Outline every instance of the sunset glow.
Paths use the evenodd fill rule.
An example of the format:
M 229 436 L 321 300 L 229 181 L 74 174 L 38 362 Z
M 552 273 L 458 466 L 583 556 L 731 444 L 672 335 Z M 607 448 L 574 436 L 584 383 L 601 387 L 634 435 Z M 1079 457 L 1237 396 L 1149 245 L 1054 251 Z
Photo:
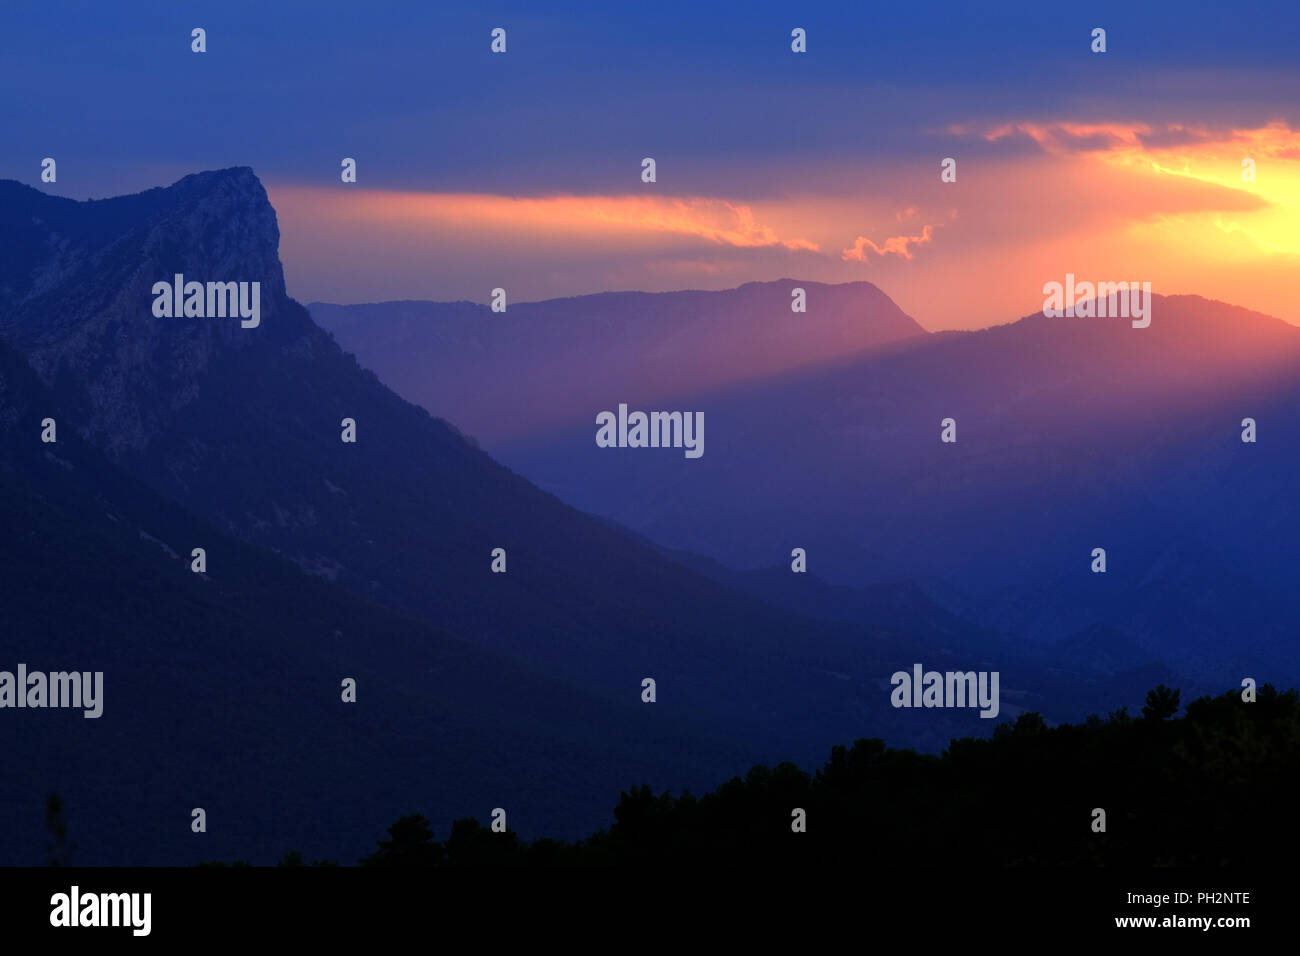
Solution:
M 839 164 L 807 162 L 789 169 L 780 196 L 678 196 L 649 183 L 641 193 L 531 196 L 270 186 L 289 243 L 285 251 L 292 275 L 295 256 L 373 255 L 391 297 L 476 299 L 495 284 L 489 263 L 525 256 L 546 274 L 515 293 L 532 299 L 626 287 L 655 291 L 685 287 L 722 288 L 761 278 L 797 275 L 821 281 L 873 280 L 928 328 L 971 327 L 1006 322 L 1036 309 L 1041 283 L 1069 271 L 1151 281 L 1160 294 L 1193 293 L 1234 302 L 1300 323 L 1293 285 L 1300 263 L 1300 133 L 1279 122 L 1252 129 L 1211 129 L 1170 125 L 1023 122 L 947 127 L 943 154 L 958 157 L 958 182 L 941 183 L 934 163 L 879 162 L 858 171 Z M 393 283 L 392 274 L 427 258 L 440 271 L 461 258 L 482 276 L 473 287 L 459 268 L 451 290 L 424 271 Z M 1026 147 L 1010 156 L 974 152 L 973 144 L 1002 146 L 1016 143 Z M 1255 182 L 1243 181 L 1243 160 L 1255 160 Z

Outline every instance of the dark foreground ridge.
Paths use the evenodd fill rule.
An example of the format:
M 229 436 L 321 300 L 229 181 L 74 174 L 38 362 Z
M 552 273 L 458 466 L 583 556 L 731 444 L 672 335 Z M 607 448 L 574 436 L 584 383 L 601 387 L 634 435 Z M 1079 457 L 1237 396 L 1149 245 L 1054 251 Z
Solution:
M 1124 709 L 1050 729 L 1036 712 L 999 725 L 991 739 L 955 738 L 940 757 L 889 747 L 875 738 L 833 748 L 828 762 L 813 775 L 790 763 L 755 768 L 702 796 L 655 794 L 646 785 L 623 792 L 612 827 L 572 843 L 545 838 L 526 844 L 512 831 L 496 832 L 471 818 L 455 820 L 446 841 L 437 841 L 429 820 L 418 814 L 401 817 L 362 865 L 376 867 L 483 866 L 542 867 L 554 866 L 741 865 L 748 867 L 848 866 L 872 859 L 896 867 L 941 867 L 956 863 L 973 871 L 1010 867 L 1238 867 L 1258 862 L 1262 847 L 1294 845 L 1299 834 L 1293 796 L 1300 777 L 1300 694 L 1263 685 L 1252 703 L 1236 691 L 1192 701 L 1178 718 L 1180 692 L 1160 686 L 1149 692 L 1140 717 Z M 296 850 L 280 860 L 281 868 L 305 865 Z M 793 832 L 796 810 L 806 812 L 806 832 Z

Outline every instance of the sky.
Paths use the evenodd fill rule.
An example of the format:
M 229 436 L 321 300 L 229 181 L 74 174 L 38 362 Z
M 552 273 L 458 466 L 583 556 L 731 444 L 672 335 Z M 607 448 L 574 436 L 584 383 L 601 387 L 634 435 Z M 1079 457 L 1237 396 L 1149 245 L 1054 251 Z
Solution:
M 1041 310 L 1043 285 L 1072 273 L 1081 280 L 1150 282 L 1156 294 L 1200 293 L 1300 323 L 1300 4 L 1290 3 L 687 3 L 40 3 L 9 0 L 0 11 L 0 174 L 70 198 L 101 198 L 168 184 L 193 171 L 246 165 L 258 172 L 278 212 L 288 291 L 301 301 L 487 300 L 497 286 L 514 302 L 613 290 L 723 289 L 756 280 L 873 281 L 927 329 L 982 328 Z M 42 158 L 57 159 L 57 183 L 40 183 Z M 357 160 L 357 183 L 340 181 L 342 158 Z M 191 52 L 192 28 L 207 30 L 207 53 Z M 491 53 L 491 30 L 506 29 L 506 53 Z M 657 182 L 641 182 L 642 158 L 655 158 Z M 806 30 L 807 53 L 791 51 L 793 28 Z M 1106 53 L 1091 52 L 1093 29 L 1106 29 Z M 943 159 L 956 159 L 956 182 L 940 181 Z M 1254 160 L 1254 182 L 1242 180 L 1245 159 Z

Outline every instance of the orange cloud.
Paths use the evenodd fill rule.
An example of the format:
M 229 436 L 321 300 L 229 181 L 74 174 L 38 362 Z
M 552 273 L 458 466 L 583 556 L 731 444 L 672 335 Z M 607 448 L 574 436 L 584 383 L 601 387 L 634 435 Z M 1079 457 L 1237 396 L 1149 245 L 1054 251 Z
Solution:
M 1030 139 L 1047 152 L 1055 154 L 1096 151 L 1180 154 L 1198 154 L 1250 147 L 1254 154 L 1286 159 L 1300 158 L 1300 132 L 1281 122 L 1274 122 L 1264 127 L 1249 129 L 1168 123 L 1158 126 L 1141 123 L 1083 123 L 1065 122 L 1051 123 L 1018 122 L 1002 124 L 977 131 L 969 125 L 955 124 L 946 129 L 951 135 L 964 136 L 975 133 L 988 142 L 995 142 L 1019 135 Z
M 780 236 L 773 227 L 759 222 L 750 206 L 710 197 L 582 196 L 514 197 L 490 194 L 412 193 L 357 191 L 342 199 L 356 218 L 400 224 L 418 229 L 423 226 L 496 227 L 515 233 L 530 232 L 551 236 L 560 233 L 572 236 L 662 234 L 695 237 L 711 243 L 739 248 L 781 247 L 790 250 L 817 251 L 818 245 L 804 238 Z M 298 199 L 311 199 L 303 193 L 321 192 L 320 199 L 339 204 L 341 198 L 338 190 L 294 190 Z
M 1059 154 L 1069 152 L 1111 149 L 1122 145 L 1140 145 L 1140 136 L 1152 132 L 1146 125 L 1057 123 L 1053 124 L 1041 124 L 1029 122 L 1001 124 L 980 134 L 985 141 L 994 142 L 1009 138 L 1017 134 L 1031 139 L 1046 151 Z
M 913 257 L 910 247 L 930 243 L 935 226 L 927 224 L 923 226 L 921 234 L 917 236 L 898 236 L 887 238 L 882 245 L 878 245 L 869 238 L 862 236 L 857 237 L 852 248 L 842 250 L 841 257 L 844 261 L 855 261 L 864 262 L 868 261 L 867 250 L 873 252 L 882 257 L 892 254 L 910 261 Z
M 1194 292 L 1300 321 L 1294 289 L 1300 258 L 1300 131 L 1279 123 L 1252 129 L 1151 123 L 1046 121 L 952 127 L 968 144 L 959 183 L 943 183 L 933 167 L 918 177 L 913 160 L 871 166 L 815 161 L 787 166 L 788 189 L 750 199 L 667 196 L 650 189 L 617 195 L 520 197 L 472 193 L 399 193 L 267 184 L 282 224 L 286 270 L 295 289 L 311 289 L 308 297 L 344 301 L 389 298 L 474 299 L 508 279 L 513 302 L 618 288 L 644 289 L 719 288 L 785 276 L 831 283 L 859 279 L 869 265 L 871 279 L 930 328 L 987 326 L 1041 308 L 1043 281 L 1066 274 L 1150 280 L 1157 293 Z M 982 144 L 1000 137 L 1016 137 L 1033 150 L 988 150 Z M 1243 179 L 1242 159 L 1255 159 L 1256 180 Z M 966 290 L 973 280 L 989 291 L 974 303 Z M 959 148 L 934 154 L 964 156 Z
M 1135 187 L 1163 180 L 1185 180 L 1220 187 L 1223 200 L 1217 212 L 1199 209 L 1167 214 L 1155 222 L 1133 221 L 1133 230 L 1149 234 L 1157 230 L 1197 238 L 1202 251 L 1235 260 L 1246 252 L 1300 256 L 1300 132 L 1282 121 L 1251 129 L 1169 123 L 1157 126 L 1141 123 L 1055 123 L 1015 122 L 979 130 L 963 125 L 947 128 L 952 135 L 977 135 L 990 143 L 1018 136 L 1034 141 L 1047 154 L 1058 157 L 1082 156 L 1133 175 Z M 1243 212 L 1237 200 L 1248 197 L 1256 208 Z M 1242 176 L 1247 159 L 1253 164 L 1255 179 Z

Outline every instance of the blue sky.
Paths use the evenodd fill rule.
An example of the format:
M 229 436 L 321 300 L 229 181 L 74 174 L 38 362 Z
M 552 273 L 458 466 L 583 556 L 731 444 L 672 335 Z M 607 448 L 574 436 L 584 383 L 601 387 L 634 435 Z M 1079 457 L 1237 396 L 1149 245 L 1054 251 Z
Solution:
M 530 267 L 516 262 L 513 280 L 525 298 L 619 287 L 719 286 L 803 271 L 811 278 L 871 278 L 934 326 L 953 303 L 926 298 L 923 262 L 841 258 L 859 235 L 885 246 L 893 235 L 921 235 L 923 225 L 936 228 L 925 257 L 957 246 L 959 216 L 1006 229 L 964 202 L 929 195 L 927 182 L 938 159 L 959 152 L 963 160 L 989 164 L 980 191 L 987 197 L 1014 187 L 1018 159 L 1043 158 L 1044 143 L 1028 135 L 989 136 L 1003 123 L 1147 126 L 1153 136 L 1193 124 L 1202 130 L 1300 129 L 1300 4 L 1028 3 L 7 3 L 0 14 L 0 176 L 39 185 L 39 160 L 52 155 L 59 163 L 59 182 L 40 187 L 73 198 L 105 197 L 172 182 L 189 171 L 252 165 L 280 211 L 292 290 L 302 298 L 482 297 L 474 292 L 500 270 L 458 258 L 450 236 L 429 237 L 428 255 L 449 264 L 425 269 L 419 255 L 364 261 L 349 279 L 336 257 L 351 235 L 373 244 L 384 236 L 341 220 L 334 225 L 304 212 L 314 203 L 292 190 L 338 187 L 340 157 L 359 160 L 359 187 L 403 194 L 626 195 L 638 188 L 639 158 L 654 155 L 660 194 L 742 206 L 777 234 L 814 231 L 822 256 L 710 240 L 697 254 L 675 240 L 670 248 L 626 250 L 616 264 L 595 238 Z M 831 223 L 819 202 L 860 210 L 859 221 Z M 489 30 L 508 30 L 508 54 L 489 52 Z M 190 28 L 207 29 L 208 53 L 190 52 Z M 1070 209 L 1037 225 L 1049 233 L 1078 218 Z M 1091 29 L 1107 29 L 1108 53 L 1089 52 Z M 790 30 L 807 30 L 808 54 L 792 55 Z M 658 256 L 659 273 L 641 274 L 636 257 Z M 988 323 L 1013 303 L 998 302 L 974 321 Z M 311 239 L 334 228 L 333 253 Z M 915 217 L 915 233 L 886 228 Z
M 17 2 L 4 6 L 0 51 L 4 64 L 0 100 L 8 146 L 0 157 L 0 177 L 34 180 L 32 154 L 66 156 L 60 191 L 80 198 L 158 184 L 157 172 L 249 164 L 270 179 L 333 181 L 338 154 L 366 154 L 368 179 L 401 189 L 601 190 L 620 175 L 618 159 L 629 152 L 689 153 L 693 167 L 791 155 L 926 151 L 925 130 L 973 117 L 1092 115 L 1194 119 L 1285 112 L 1300 126 L 1300 6 L 1150 3 L 703 4 L 187 3 L 66 4 Z M 1083 57 L 1094 25 L 1108 29 L 1107 57 Z M 809 56 L 789 56 L 788 31 L 797 24 L 809 32 Z M 487 49 L 492 26 L 508 29 L 508 55 L 495 58 Z M 191 54 L 188 33 L 194 25 L 208 30 L 208 54 Z M 714 188 L 708 168 L 682 171 L 690 188 Z M 1174 82 L 1191 71 L 1207 80 L 1198 84 Z

